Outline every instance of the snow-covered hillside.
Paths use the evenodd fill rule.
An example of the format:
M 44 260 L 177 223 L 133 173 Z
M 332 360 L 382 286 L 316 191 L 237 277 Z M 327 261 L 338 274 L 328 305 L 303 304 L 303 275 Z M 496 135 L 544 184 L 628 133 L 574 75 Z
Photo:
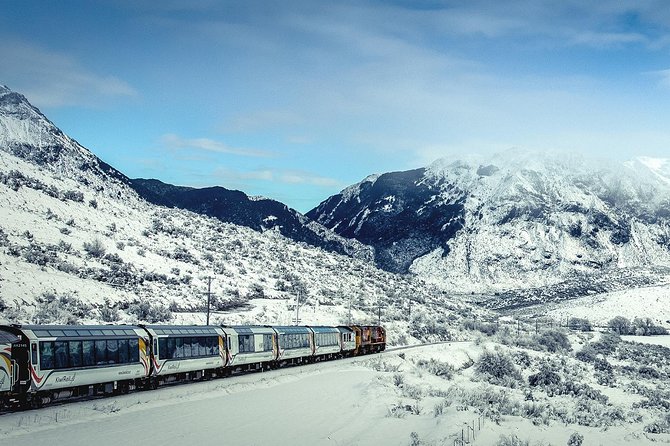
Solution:
M 621 268 L 670 267 L 670 189 L 668 160 L 644 158 L 625 163 L 589 159 L 578 155 L 535 153 L 517 150 L 511 150 L 491 157 L 472 157 L 460 160 L 442 159 L 423 169 L 372 176 L 328 199 L 307 215 L 339 233 L 373 245 L 377 251 L 377 261 L 389 270 L 407 270 L 436 283 L 461 291 L 495 291 L 540 287 L 565 281 L 577 274 L 608 274 Z

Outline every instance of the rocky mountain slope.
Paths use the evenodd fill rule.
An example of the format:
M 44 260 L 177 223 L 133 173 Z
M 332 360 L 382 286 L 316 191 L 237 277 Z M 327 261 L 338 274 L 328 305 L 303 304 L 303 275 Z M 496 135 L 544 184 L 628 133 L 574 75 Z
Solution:
M 259 231 L 275 229 L 288 238 L 330 251 L 368 260 L 372 260 L 373 250 L 354 239 L 349 239 L 338 235 L 278 201 L 261 197 L 250 197 L 241 191 L 231 190 L 221 187 L 196 188 L 170 185 L 154 179 L 132 179 L 129 184 L 141 197 L 152 203 L 163 206 L 180 208 L 216 218 L 222 221 L 250 228 Z
M 340 234 L 352 237 L 375 247 L 378 265 L 392 271 L 417 273 L 425 278 L 462 291 L 497 291 L 515 289 L 542 288 L 581 275 L 616 273 L 621 268 L 657 267 L 651 281 L 668 279 L 667 269 L 670 263 L 670 163 L 666 160 L 642 158 L 625 163 L 592 160 L 576 155 L 534 153 L 512 150 L 488 158 L 476 157 L 460 160 L 440 160 L 424 169 L 371 176 L 323 202 L 306 215 Z

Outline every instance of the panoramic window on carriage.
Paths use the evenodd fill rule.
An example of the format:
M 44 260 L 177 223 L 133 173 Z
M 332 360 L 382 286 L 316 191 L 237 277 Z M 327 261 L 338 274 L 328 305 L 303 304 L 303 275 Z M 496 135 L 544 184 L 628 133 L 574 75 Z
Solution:
M 175 338 L 175 349 L 173 358 L 175 359 L 184 357 L 184 350 L 183 343 L 184 339 L 180 337 L 179 338 Z
M 129 362 L 128 339 L 122 339 L 118 341 L 118 353 L 119 363 L 121 363 L 125 364 Z
M 102 365 L 106 364 L 107 360 L 107 347 L 106 340 L 95 340 L 95 365 Z
M 54 362 L 53 351 L 54 349 L 53 342 L 45 341 L 47 342 L 40 342 L 40 369 L 54 369 Z
M 83 340 L 82 343 L 83 365 L 86 366 L 91 366 L 95 365 L 95 349 L 93 340 Z
M 186 338 L 183 338 L 183 357 L 188 358 L 193 356 L 192 351 L 192 338 L 188 337 L 184 337 Z M 196 346 L 196 353 L 197 351 L 197 344 Z
M 201 356 L 207 356 L 209 353 L 208 342 L 208 338 L 204 337 L 199 337 L 198 340 L 198 351 L 199 349 L 198 355 Z
M 167 352 L 168 354 L 168 349 L 167 344 L 168 338 L 160 338 L 158 341 L 158 356 L 162 359 L 167 359 L 168 357 Z
M 264 335 L 263 336 L 263 350 L 266 351 L 271 351 L 273 350 L 272 343 L 272 335 L 270 334 L 266 334 Z
M 69 341 L 69 359 L 70 367 L 81 367 L 83 363 L 82 358 L 82 341 Z
M 161 357 L 164 359 L 172 359 L 175 357 L 176 345 L 176 338 L 167 338 L 167 350 L 164 352 L 161 351 Z
M 131 363 L 132 362 L 139 362 L 139 342 L 138 338 L 133 338 L 128 340 L 129 358 Z
M 118 363 L 118 342 L 115 338 L 114 340 L 107 340 L 107 360 L 109 364 L 113 364 Z
M 208 355 L 217 355 L 218 353 L 218 337 L 208 337 L 207 340 L 208 351 Z
M 55 341 L 54 346 L 55 368 L 58 369 L 68 368 L 68 341 Z

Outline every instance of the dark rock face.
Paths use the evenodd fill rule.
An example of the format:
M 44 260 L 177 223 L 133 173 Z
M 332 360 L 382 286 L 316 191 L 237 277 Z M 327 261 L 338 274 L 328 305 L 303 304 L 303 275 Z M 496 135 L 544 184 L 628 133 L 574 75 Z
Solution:
M 374 180 L 361 183 L 357 194 L 350 196 L 338 194 L 325 201 L 306 215 L 345 237 L 354 238 L 375 248 L 375 260 L 380 267 L 393 272 L 406 272 L 414 259 L 430 252 L 440 246 L 448 253 L 447 243 L 464 225 L 464 194 L 456 192 L 460 196 L 457 200 L 447 203 L 435 202 L 441 188 L 449 189 L 450 185 L 434 184 L 424 181 L 425 168 L 416 170 L 383 174 Z
M 334 236 L 330 238 L 312 227 L 309 220 L 296 211 L 277 201 L 263 198 L 251 198 L 241 191 L 225 189 L 221 187 L 195 188 L 171 185 L 154 179 L 132 179 L 131 186 L 140 196 L 152 203 L 168 207 L 175 207 L 214 217 L 222 221 L 258 230 L 275 229 L 288 238 L 337 253 L 353 255 L 353 248 L 348 241 Z

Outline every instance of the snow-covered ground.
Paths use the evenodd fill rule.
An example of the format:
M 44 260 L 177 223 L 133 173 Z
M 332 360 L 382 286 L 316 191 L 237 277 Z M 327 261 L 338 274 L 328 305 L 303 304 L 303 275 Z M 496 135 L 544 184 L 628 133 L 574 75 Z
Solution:
M 468 361 L 477 359 L 488 346 L 465 342 L 418 347 L 361 358 L 356 358 L 233 377 L 227 379 L 169 387 L 153 391 L 50 407 L 40 410 L 0 415 L 0 434 L 5 444 L 37 446 L 58 444 L 75 445 L 117 446 L 124 443 L 150 446 L 170 444 L 227 445 L 451 445 L 461 436 L 466 424 L 475 426 L 475 444 L 492 445 L 503 435 L 545 444 L 564 445 L 573 432 L 580 431 L 587 445 L 629 445 L 652 444 L 653 440 L 669 442 L 667 435 L 645 435 L 638 424 L 621 424 L 606 428 L 565 425 L 556 422 L 535 425 L 529 419 L 515 416 L 503 417 L 499 423 L 479 417 L 472 407 L 464 406 L 451 397 L 454 388 L 480 389 L 482 384 L 474 379 Z M 430 358 L 451 363 L 458 371 L 451 381 L 428 373 L 416 364 Z M 421 443 L 411 443 L 412 437 Z
M 647 287 L 601 294 L 540 306 L 532 308 L 534 312 L 545 314 L 558 320 L 564 320 L 569 317 L 587 318 L 593 325 L 606 325 L 608 321 L 617 316 L 622 316 L 632 320 L 636 318 L 651 318 L 655 323 L 670 328 L 670 289 L 670 285 Z

